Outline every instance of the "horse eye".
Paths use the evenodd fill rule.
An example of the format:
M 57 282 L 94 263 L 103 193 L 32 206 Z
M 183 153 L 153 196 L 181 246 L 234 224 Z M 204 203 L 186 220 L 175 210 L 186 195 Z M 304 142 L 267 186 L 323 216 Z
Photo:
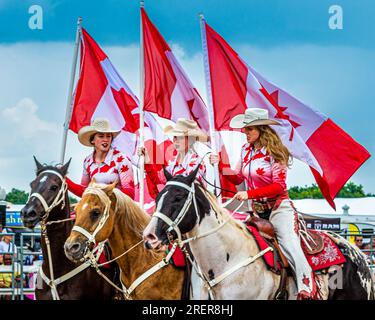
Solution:
M 90 213 L 91 219 L 94 220 L 98 218 L 101 214 L 100 210 L 98 209 L 93 209 Z
M 51 192 L 52 191 L 57 191 L 58 187 L 59 186 L 53 185 L 50 187 Z

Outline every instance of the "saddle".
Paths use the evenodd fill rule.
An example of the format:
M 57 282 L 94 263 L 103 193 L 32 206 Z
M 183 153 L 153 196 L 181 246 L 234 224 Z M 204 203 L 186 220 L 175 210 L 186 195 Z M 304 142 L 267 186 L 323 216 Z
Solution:
M 281 279 L 279 287 L 275 295 L 274 300 L 288 300 L 288 293 L 286 288 L 286 284 L 288 275 L 289 268 L 289 264 L 278 243 L 273 225 L 268 220 L 253 216 L 245 223 L 249 226 L 254 227 L 265 240 L 274 250 L 274 269 L 270 269 L 274 272 L 281 275 Z M 324 242 L 321 236 L 316 233 L 314 233 L 307 231 L 312 240 L 308 239 L 307 240 L 309 246 L 305 246 L 305 250 L 310 254 L 314 254 L 318 253 L 322 251 L 324 247 Z
M 274 228 L 272 224 L 268 221 L 264 219 L 258 217 L 252 216 L 246 223 L 251 226 L 255 227 L 258 231 L 261 236 L 265 238 L 270 245 L 275 249 L 275 251 L 280 259 L 283 268 L 288 268 L 289 264 L 285 256 L 282 252 L 277 240 Z
M 274 228 L 271 222 L 268 221 L 268 220 L 253 216 L 247 221 L 247 225 L 248 224 L 255 227 L 259 232 L 262 236 L 271 241 L 277 245 L 278 252 L 282 258 L 286 261 L 285 257 L 281 251 L 279 246 L 277 240 Z M 324 247 L 324 242 L 322 237 L 317 233 L 307 230 L 308 237 L 306 239 L 308 246 L 306 246 L 306 253 L 312 255 L 318 253 L 322 251 Z

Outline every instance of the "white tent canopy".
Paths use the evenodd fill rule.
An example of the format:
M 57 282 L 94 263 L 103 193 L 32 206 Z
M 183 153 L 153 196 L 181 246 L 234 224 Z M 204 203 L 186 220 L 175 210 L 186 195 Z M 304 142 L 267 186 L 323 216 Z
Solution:
M 325 199 L 309 199 L 293 200 L 293 202 L 298 211 L 307 214 L 322 214 L 343 215 L 344 211 L 343 207 L 348 205 L 348 215 L 375 215 L 375 197 L 365 197 L 363 198 L 336 198 L 334 201 L 336 205 L 336 210 L 335 212 Z

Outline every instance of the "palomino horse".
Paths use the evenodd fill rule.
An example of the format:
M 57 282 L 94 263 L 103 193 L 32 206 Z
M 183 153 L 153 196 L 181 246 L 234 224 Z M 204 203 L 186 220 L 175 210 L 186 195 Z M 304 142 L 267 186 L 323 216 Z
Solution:
M 37 168 L 36 173 L 36 178 L 31 184 L 31 194 L 27 203 L 21 212 L 24 226 L 32 229 L 40 222 L 43 228 L 45 225 L 45 234 L 42 233 L 41 245 L 43 256 L 42 272 L 44 280 L 41 289 L 38 284 L 35 291 L 37 300 L 63 299 L 66 300 L 78 300 L 87 299 L 110 300 L 115 296 L 116 292 L 93 268 L 89 267 L 82 269 L 77 269 L 78 273 L 67 279 L 72 274 L 71 271 L 76 269 L 78 266 L 67 259 L 64 253 L 64 243 L 70 232 L 74 223 L 70 219 L 69 201 L 66 189 L 65 176 L 67 172 L 70 161 L 62 167 L 49 166 L 45 166 L 39 163 L 34 156 Z M 114 279 L 116 271 L 114 267 L 103 271 L 109 278 Z M 51 288 L 47 283 L 52 278 L 57 282 L 55 288 Z
M 148 245 L 157 248 L 162 244 L 166 244 L 177 238 L 181 241 L 183 234 L 188 238 L 184 243 L 189 242 L 190 248 L 195 260 L 201 271 L 201 276 L 203 280 L 202 295 L 217 299 L 274 299 L 280 282 L 280 276 L 270 271 L 262 260 L 260 251 L 253 237 L 246 229 L 245 224 L 234 220 L 225 209 L 218 205 L 213 195 L 194 182 L 197 170 L 186 177 L 180 176 L 173 177 L 166 171 L 164 172 L 167 179 L 166 187 L 160 192 L 157 198 L 157 209 L 144 232 L 144 238 Z M 374 299 L 374 289 L 370 271 L 364 256 L 360 251 L 340 236 L 331 234 L 331 238 L 342 250 L 346 260 L 341 270 L 342 276 L 338 281 L 341 285 L 329 285 L 331 274 L 320 275 L 319 280 L 323 299 Z M 296 299 L 296 285 L 290 276 L 286 284 L 290 299 Z
M 91 249 L 91 242 L 101 242 L 108 239 L 111 250 L 121 270 L 121 280 L 125 297 L 129 299 L 180 299 L 184 280 L 184 270 L 176 268 L 169 264 L 164 252 L 152 252 L 144 247 L 142 239 L 142 232 L 148 223 L 150 218 L 134 201 L 115 187 L 116 183 L 109 185 L 98 184 L 93 179 L 76 208 L 76 221 L 71 233 L 65 244 L 65 250 L 67 257 L 73 261 L 77 261 L 83 259 Z

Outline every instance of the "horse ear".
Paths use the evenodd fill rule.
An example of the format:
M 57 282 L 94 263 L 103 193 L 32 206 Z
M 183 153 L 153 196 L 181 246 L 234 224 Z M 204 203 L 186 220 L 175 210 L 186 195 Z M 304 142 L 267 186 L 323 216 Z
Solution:
M 186 180 L 189 185 L 193 183 L 197 175 L 200 168 L 200 163 L 194 170 L 193 172 L 192 172 L 188 175 Z
M 169 172 L 163 164 L 163 171 L 167 181 L 171 180 L 173 177 Z
M 103 190 L 105 193 L 109 195 L 113 190 L 116 186 L 118 182 L 117 178 L 113 183 L 106 186 Z
M 68 162 L 64 165 L 61 167 L 61 170 L 64 176 L 67 174 L 68 168 L 70 164 L 72 158 L 70 158 Z
M 35 156 L 33 156 L 37 169 L 37 172 L 41 170 L 43 167 L 43 165 L 37 160 Z

